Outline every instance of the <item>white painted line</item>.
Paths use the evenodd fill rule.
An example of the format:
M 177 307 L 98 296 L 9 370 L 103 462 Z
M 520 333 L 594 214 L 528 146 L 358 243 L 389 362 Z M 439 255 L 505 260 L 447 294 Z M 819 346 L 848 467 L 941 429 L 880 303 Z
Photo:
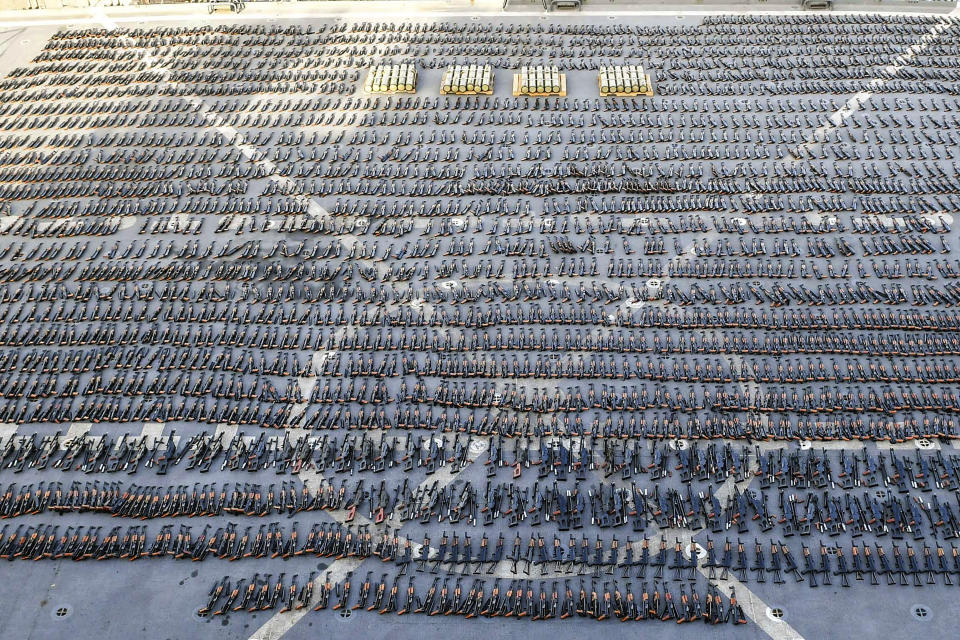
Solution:
M 138 217 L 133 215 L 128 215 L 120 217 L 120 227 L 118 228 L 125 230 L 133 227 L 138 221 Z
M 14 423 L 0 423 L 0 438 L 5 439 L 3 440 L 9 439 L 10 436 L 16 433 L 18 429 L 18 425 Z
M 303 617 L 313 610 L 309 605 L 301 609 L 289 611 L 284 613 L 276 613 L 271 617 L 259 628 L 251 634 L 250 640 L 278 640 Z M 343 580 L 347 573 L 356 569 L 364 562 L 365 558 L 347 557 L 336 561 L 330 565 L 329 570 L 331 583 L 335 584 Z M 316 580 L 321 581 L 326 580 L 326 571 L 317 576 Z
M 86 434 L 90 431 L 93 423 L 85 422 L 72 422 L 65 435 L 65 440 L 69 441 L 70 440 Z
M 857 93 L 852 97 L 836 112 L 829 119 L 829 123 L 817 128 L 805 144 L 800 145 L 796 148 L 808 150 L 825 141 L 829 131 L 833 129 L 844 125 L 846 120 L 855 113 L 872 98 L 873 94 L 882 90 L 892 78 L 874 78 L 869 82 L 870 90 Z M 941 37 L 943 31 L 955 25 L 951 17 L 947 16 L 934 25 L 927 33 L 923 35 L 903 53 L 895 57 L 892 63 L 883 70 L 891 76 L 897 74 L 901 69 L 910 65 L 915 57 L 925 51 L 930 45 Z M 798 157 L 795 162 L 802 161 Z
M 804 640 L 803 636 L 787 622 L 783 619 L 772 619 L 766 615 L 766 610 L 770 607 L 744 584 L 731 577 L 726 580 L 711 580 L 710 582 L 719 587 L 725 596 L 730 596 L 730 588 L 735 589 L 736 599 L 743 609 L 745 615 L 754 622 L 757 626 L 774 640 Z M 708 575 L 709 571 L 698 564 L 698 571 L 704 575 Z
M 234 438 L 238 430 L 238 425 L 233 425 L 222 423 L 217 425 L 213 437 L 215 438 L 220 435 L 223 434 L 222 444 L 226 447 Z
M 145 422 L 143 425 L 140 438 L 145 437 L 151 438 L 153 442 L 157 441 L 159 437 L 163 434 L 165 423 Z

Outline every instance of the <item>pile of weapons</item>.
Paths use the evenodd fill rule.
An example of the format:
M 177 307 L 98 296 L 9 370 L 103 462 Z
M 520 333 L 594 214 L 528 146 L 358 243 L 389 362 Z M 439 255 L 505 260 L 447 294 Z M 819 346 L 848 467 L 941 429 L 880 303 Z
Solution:
M 622 94 L 639 94 L 648 92 L 646 73 L 641 65 L 626 65 L 624 66 L 605 66 L 600 68 L 599 78 L 600 95 L 604 96 Z
M 522 66 L 516 77 L 519 83 L 519 95 L 560 95 L 565 85 L 565 74 L 561 74 L 557 66 Z
M 361 584 L 354 588 L 352 572 L 347 573 L 341 582 L 333 582 L 329 571 L 322 582 L 318 581 L 316 572 L 312 572 L 302 586 L 295 574 L 288 584 L 282 572 L 274 582 L 270 574 L 234 580 L 227 575 L 212 586 L 206 605 L 198 610 L 200 616 L 215 616 L 238 611 L 257 612 L 280 608 L 280 613 L 312 606 L 314 610 L 364 610 L 387 614 L 459 615 L 469 619 L 479 616 L 537 620 L 564 619 L 576 616 L 600 621 L 614 619 L 624 622 L 640 620 L 745 624 L 746 618 L 732 588 L 729 598 L 724 598 L 716 586 L 707 585 L 702 599 L 695 585 L 679 584 L 679 598 L 675 600 L 669 583 L 654 583 L 652 592 L 644 582 L 634 594 L 635 585 L 629 581 L 606 580 L 599 589 L 595 580 L 588 586 L 581 580 L 577 593 L 566 579 L 562 587 L 555 581 L 511 580 L 506 590 L 502 591 L 500 578 L 489 588 L 485 579 L 474 579 L 468 591 L 463 588 L 461 578 L 456 578 L 451 589 L 450 579 L 435 578 L 423 597 L 417 595 L 414 576 L 409 578 L 405 589 L 401 590 L 399 575 L 390 580 L 385 572 L 377 582 L 370 571 Z
M 471 64 L 467 65 L 450 65 L 443 74 L 441 93 L 446 94 L 492 94 L 494 83 L 492 67 L 488 65 L 480 65 Z
M 391 64 L 377 65 L 371 68 L 364 85 L 364 90 L 369 93 L 415 93 L 417 81 L 417 71 L 415 65 L 408 63 L 402 64 Z

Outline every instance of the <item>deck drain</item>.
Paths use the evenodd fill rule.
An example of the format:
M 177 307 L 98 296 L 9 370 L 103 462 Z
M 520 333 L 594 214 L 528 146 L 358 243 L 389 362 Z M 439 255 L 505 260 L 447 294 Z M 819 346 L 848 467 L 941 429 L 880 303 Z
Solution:
M 923 450 L 927 450 L 935 448 L 935 444 L 930 439 L 926 438 L 920 438 L 915 440 L 916 448 Z
M 350 618 L 352 615 L 352 610 L 346 607 L 342 609 L 339 612 L 340 617 L 344 619 Z
M 925 621 L 929 620 L 931 616 L 931 612 L 928 606 L 921 604 L 916 604 L 911 607 L 911 613 L 915 619 Z
M 770 619 L 776 621 L 782 621 L 785 615 L 784 609 L 780 607 L 768 607 L 766 610 L 766 616 Z
M 73 609 L 72 605 L 62 603 L 55 606 L 51 611 L 50 616 L 55 620 L 64 620 L 71 617 L 73 613 Z

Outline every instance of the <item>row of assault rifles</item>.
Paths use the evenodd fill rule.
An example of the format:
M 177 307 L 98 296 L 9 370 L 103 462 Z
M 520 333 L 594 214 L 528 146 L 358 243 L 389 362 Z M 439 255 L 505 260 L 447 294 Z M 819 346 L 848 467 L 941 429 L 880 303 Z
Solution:
M 289 532 L 279 522 L 241 529 L 233 522 L 212 531 L 209 524 L 196 536 L 189 525 L 164 525 L 151 537 L 147 525 L 116 526 L 105 532 L 102 526 L 65 526 L 42 524 L 0 530 L 0 560 L 125 560 L 172 559 L 199 562 L 209 558 L 230 560 L 292 558 L 302 556 L 359 560 L 376 558 L 394 567 L 402 576 L 412 568 L 418 573 L 465 575 L 532 575 L 537 567 L 541 577 L 576 575 L 637 577 L 663 579 L 669 574 L 677 581 L 697 579 L 698 572 L 710 580 L 750 582 L 783 584 L 788 576 L 813 588 L 822 585 L 833 586 L 833 578 L 839 578 L 841 587 L 851 587 L 850 578 L 879 586 L 881 577 L 891 586 L 953 585 L 960 576 L 960 548 L 923 544 L 918 548 L 895 539 L 889 546 L 878 542 L 819 543 L 819 551 L 802 543 L 798 554 L 783 540 L 755 538 L 753 544 L 727 538 L 721 543 L 707 536 L 704 547 L 675 540 L 671 546 L 662 536 L 658 547 L 646 537 L 621 544 L 616 535 L 611 539 L 568 536 L 568 540 L 531 533 L 526 543 L 518 532 L 510 546 L 501 532 L 494 541 L 483 533 L 476 551 L 469 532 L 449 536 L 445 530 L 436 548 L 426 533 L 420 545 L 388 528 L 381 534 L 372 533 L 369 525 L 344 525 L 335 522 L 315 524 L 301 541 L 295 523 Z
M 375 523 L 417 521 L 491 526 L 502 520 L 511 528 L 524 523 L 535 527 L 545 524 L 563 531 L 583 529 L 585 522 L 602 529 L 628 526 L 635 532 L 645 532 L 652 525 L 662 529 L 710 530 L 713 534 L 733 530 L 745 535 L 754 526 L 768 533 L 778 526 L 782 535 L 841 534 L 923 538 L 926 532 L 949 539 L 960 537 L 960 495 L 956 506 L 934 494 L 928 503 L 920 491 L 900 496 L 890 490 L 856 493 L 852 490 L 786 492 L 782 489 L 773 497 L 764 489 L 741 489 L 735 485 L 726 496 L 709 485 L 706 491 L 696 491 L 687 483 L 686 489 L 601 482 L 582 487 L 579 481 L 567 486 L 556 482 L 520 487 L 511 482 L 487 482 L 484 489 L 470 481 L 412 486 L 408 478 L 391 490 L 385 480 L 367 485 L 365 479 L 337 482 L 323 478 L 315 491 L 306 482 L 284 481 L 279 486 L 245 482 L 199 484 L 122 486 L 121 482 L 46 482 L 18 486 L 12 482 L 0 497 L 0 517 L 6 519 L 45 513 L 100 513 L 118 517 L 143 519 L 228 516 L 262 518 L 320 511 L 345 511 L 343 522 L 353 522 L 357 514 Z
M 602 473 L 606 479 L 616 475 L 625 480 L 644 474 L 656 481 L 677 474 L 682 482 L 723 482 L 731 477 L 742 480 L 756 475 L 763 488 L 792 486 L 825 488 L 832 484 L 843 488 L 892 486 L 903 492 L 912 487 L 927 491 L 938 488 L 955 490 L 960 484 L 960 455 L 921 452 L 919 445 L 912 455 L 895 449 L 855 452 L 842 449 L 834 455 L 823 449 L 770 449 L 718 442 L 702 443 L 679 440 L 644 442 L 635 439 L 531 437 L 520 438 L 457 436 L 416 435 L 408 431 L 405 436 L 357 434 L 315 436 L 304 434 L 291 441 L 290 434 L 247 437 L 242 431 L 225 441 L 224 432 L 181 438 L 174 432 L 156 438 L 83 434 L 66 440 L 59 431 L 48 436 L 11 434 L 0 446 L 0 472 L 55 469 L 87 473 L 135 473 L 140 469 L 153 469 L 162 476 L 175 467 L 202 473 L 210 471 L 218 462 L 220 470 L 256 472 L 273 469 L 277 475 L 310 471 L 346 474 L 381 472 L 398 467 L 404 472 L 424 471 L 428 476 L 449 464 L 454 474 L 476 459 L 486 466 L 488 478 L 507 468 L 516 479 L 532 468 L 541 481 L 551 475 L 561 481 L 571 476 L 584 481 L 588 472 Z
M 605 580 L 600 588 L 595 580 L 588 586 L 581 580 L 577 593 L 568 581 L 539 581 L 538 592 L 532 580 L 512 580 L 504 592 L 499 578 L 489 588 L 485 579 L 474 579 L 468 590 L 460 577 L 440 583 L 440 578 L 435 579 L 425 594 L 418 596 L 414 577 L 410 577 L 403 589 L 398 575 L 391 582 L 386 573 L 377 581 L 371 579 L 372 571 L 359 586 L 353 587 L 352 571 L 339 582 L 333 582 L 329 571 L 322 581 L 312 572 L 302 586 L 296 574 L 288 583 L 283 572 L 274 580 L 270 574 L 236 580 L 226 576 L 212 585 L 207 603 L 196 612 L 201 616 L 217 616 L 240 611 L 299 610 L 311 606 L 315 612 L 329 608 L 345 616 L 358 609 L 387 614 L 457 615 L 469 619 L 478 617 L 541 620 L 563 620 L 573 617 L 589 618 L 599 621 L 616 619 L 622 622 L 647 620 L 661 621 L 746 624 L 746 617 L 733 589 L 725 599 L 716 586 L 706 586 L 702 599 L 695 585 L 679 584 L 679 598 L 675 600 L 668 582 L 654 583 L 651 591 L 644 582 L 639 590 L 639 599 L 632 591 L 637 587 L 628 581 Z

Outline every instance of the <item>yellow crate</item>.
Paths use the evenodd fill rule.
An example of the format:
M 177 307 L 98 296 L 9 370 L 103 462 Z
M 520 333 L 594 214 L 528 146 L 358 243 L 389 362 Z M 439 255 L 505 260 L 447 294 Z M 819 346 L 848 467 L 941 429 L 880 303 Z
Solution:
M 369 71 L 364 84 L 364 91 L 368 93 L 382 94 L 415 94 L 418 78 L 417 68 L 413 68 L 413 89 L 407 89 L 398 85 L 399 75 L 392 74 L 381 75 L 379 83 L 375 80 L 375 75 L 380 65 L 372 67 Z M 400 67 L 403 65 L 385 65 L 389 67 Z
M 566 73 L 560 73 L 560 92 L 521 92 L 521 74 L 517 73 L 513 75 L 513 96 L 548 97 L 565 97 L 567 93 Z
M 633 97 L 644 96 L 651 97 L 655 95 L 653 88 L 650 74 L 645 74 L 647 91 L 645 92 L 618 92 L 612 91 L 604 92 L 601 87 L 601 80 L 598 75 L 598 88 L 602 97 Z
M 479 88 L 469 89 L 465 87 L 462 89 L 458 88 L 464 85 L 454 85 L 452 82 L 453 78 L 451 76 L 458 66 L 464 68 L 470 65 L 450 65 L 442 76 L 441 80 L 440 93 L 443 95 L 493 95 L 494 91 L 495 79 L 493 71 L 490 65 L 476 65 L 481 72 L 487 71 L 490 77 L 489 90 L 483 90 Z

